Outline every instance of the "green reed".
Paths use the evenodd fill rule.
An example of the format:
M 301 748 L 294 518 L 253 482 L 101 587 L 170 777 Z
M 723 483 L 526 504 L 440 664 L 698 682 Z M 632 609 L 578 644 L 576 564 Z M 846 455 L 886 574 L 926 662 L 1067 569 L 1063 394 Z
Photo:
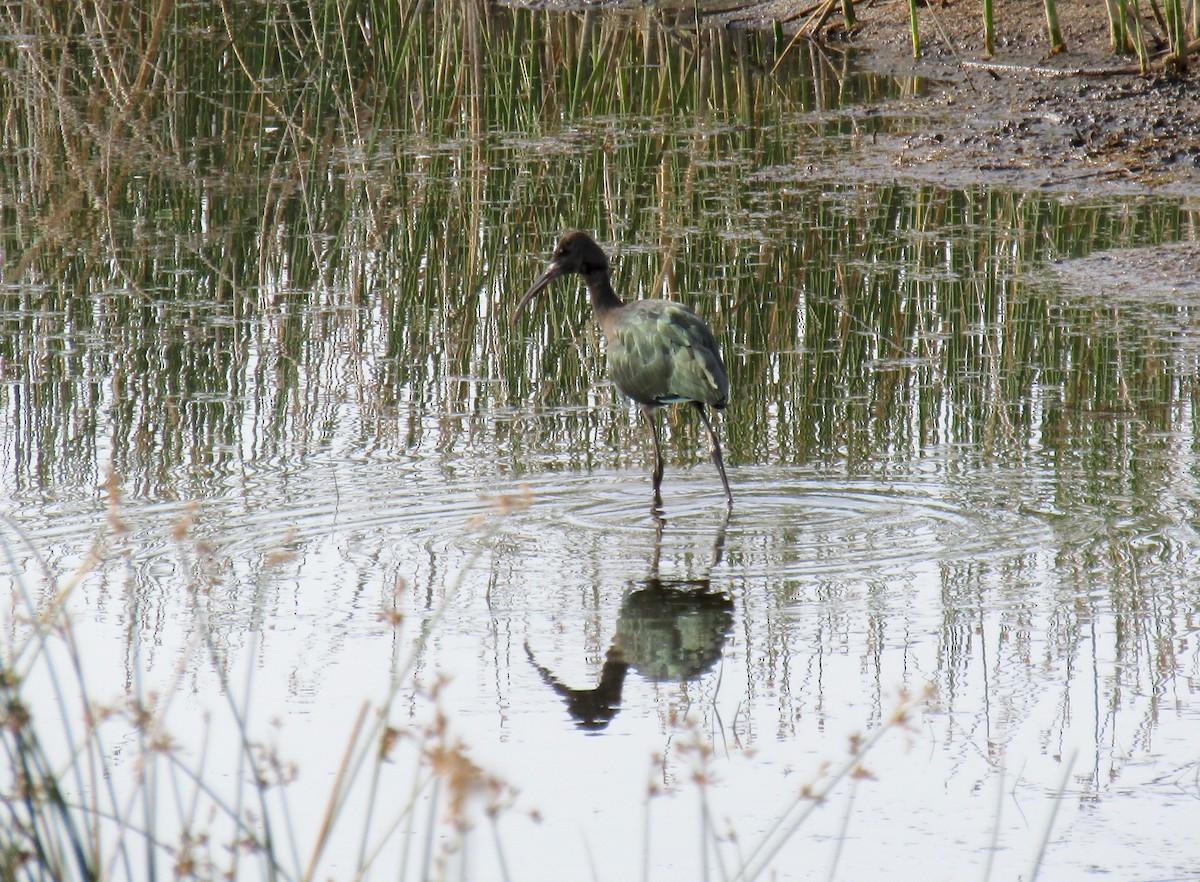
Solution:
M 1168 63 L 1179 74 L 1185 73 L 1188 67 L 1189 39 L 1182 0 L 1164 0 L 1164 10 L 1166 21 L 1166 28 L 1170 49 L 1168 56 Z M 1193 37 L 1200 32 L 1200 20 L 1194 20 L 1193 25 Z
M 1163 65 L 1181 73 L 1186 72 L 1189 55 L 1200 49 L 1200 5 L 1193 1 L 1189 12 L 1182 0 L 1164 0 L 1165 9 L 1160 9 L 1156 0 L 1151 0 L 1149 12 L 1165 33 L 1167 48 L 1158 54 Z M 1137 0 L 1105 0 L 1109 26 L 1111 50 L 1115 53 L 1133 52 L 1138 55 L 1141 71 L 1146 74 L 1151 68 L 1149 38 Z M 993 57 L 995 50 L 997 29 L 1006 25 L 1003 16 L 997 21 L 991 0 L 982 0 L 981 11 L 982 50 L 985 57 Z M 1056 0 L 1043 0 L 1043 9 L 1050 54 L 1065 52 L 1067 48 L 1063 34 Z M 913 59 L 922 57 L 917 0 L 908 0 L 908 23 Z M 820 26 L 809 28 L 807 22 L 798 29 L 800 34 L 819 37 L 826 18 L 822 17 Z M 843 20 L 848 28 L 856 27 L 857 22 L 852 8 L 843 8 Z
M 995 53 L 995 29 L 993 9 L 993 0 L 982 0 L 982 14 L 984 37 L 984 53 L 986 57 L 992 57 Z
M 1066 50 L 1066 45 L 1061 33 L 1061 29 L 1058 19 L 1057 4 L 1056 0 L 1044 0 L 1044 8 L 1050 52 L 1055 54 Z
M 107 401 L 120 436 L 139 440 L 116 450 L 116 468 L 153 486 L 170 484 L 181 465 L 206 473 L 234 467 L 246 415 L 268 428 L 261 443 L 283 453 L 332 417 L 342 375 L 323 366 L 355 363 L 373 431 L 401 443 L 384 419 L 391 408 L 454 408 L 469 437 L 505 441 L 511 426 L 458 402 L 475 386 L 450 387 L 443 376 L 500 378 L 486 401 L 570 401 L 603 375 L 599 343 L 581 299 L 550 301 L 534 345 L 563 378 L 555 388 L 531 372 L 497 321 L 537 270 L 559 230 L 582 226 L 617 244 L 617 275 L 625 291 L 680 295 L 711 316 L 729 346 L 747 353 L 734 375 L 781 377 L 741 384 L 730 428 L 735 456 L 761 448 L 762 413 L 779 404 L 790 414 L 843 398 L 837 416 L 797 420 L 822 432 L 799 443 L 776 439 L 787 458 L 837 451 L 836 438 L 872 425 L 877 446 L 906 423 L 860 419 L 890 401 L 935 413 L 959 357 L 986 363 L 986 351 L 952 354 L 920 320 L 962 314 L 957 300 L 995 294 L 997 273 L 1016 274 L 1050 255 L 1079 254 L 1123 239 L 1106 227 L 1122 210 L 1083 207 L 1069 211 L 1042 197 L 1034 214 L 1014 212 L 988 194 L 945 201 L 932 189 L 831 186 L 819 197 L 795 178 L 745 187 L 746 169 L 804 167 L 868 134 L 851 116 L 805 123 L 797 113 L 895 94 L 894 81 L 856 77 L 825 55 L 746 34 L 674 32 L 652 17 L 608 18 L 509 11 L 453 15 L 440 6 L 425 13 L 400 9 L 374 33 L 396 33 L 412 54 L 396 57 L 332 17 L 305 28 L 268 16 L 256 44 L 248 14 L 225 9 L 217 33 L 238 37 L 237 62 L 212 72 L 180 36 L 174 45 L 174 79 L 237 86 L 217 102 L 191 91 L 173 92 L 141 113 L 141 170 L 100 205 L 76 210 L 99 221 L 90 240 L 77 226 L 70 250 L 48 244 L 56 233 L 35 206 L 74 186 L 76 170 L 31 158 L 61 156 L 64 124 L 45 128 L 33 151 L 12 152 L 3 165 L 20 231 L 43 224 L 43 242 L 9 265 L 36 285 L 7 295 L 7 356 L 31 390 L 17 415 L 42 451 L 66 449 L 85 462 L 94 454 L 62 445 L 60 438 L 81 437 Z M 983 229 L 1043 224 L 1038 212 L 1076 215 L 1097 228 L 1072 246 L 1054 250 L 1020 237 L 1023 259 L 1005 264 L 981 253 L 1013 247 Z M 1150 203 L 1138 212 L 1170 223 L 1136 234 L 1140 242 L 1183 236 L 1187 215 Z M 296 82 L 285 78 L 280 58 L 306 55 L 355 59 L 319 66 Z M 31 120 L 78 99 L 35 91 L 27 95 Z M 984 399 L 970 398 L 962 425 L 1003 426 Z M 911 360 L 912 365 L 849 379 L 873 359 Z M 923 273 L 951 259 L 959 281 Z M 69 334 L 69 353 L 31 356 Z M 944 228 L 963 230 L 937 249 L 932 243 Z M 975 219 L 979 231 L 947 209 L 952 203 Z M 153 330 L 162 323 L 180 332 L 161 341 Z M 1025 365 L 1035 354 L 1016 351 L 1006 363 Z M 6 253 L 19 255 L 25 236 L 7 242 Z M 81 50 L 53 42 L 43 54 Z M 416 426 L 404 438 L 419 444 L 425 429 Z M 897 229 L 922 231 L 915 239 L 895 238 Z M 1005 374 L 1014 395 L 1023 381 Z M 67 392 L 79 405 L 44 392 Z M 79 383 L 84 374 L 112 382 Z M 1055 220 L 1080 230 L 1078 218 Z
M 917 9 L 918 7 L 917 0 L 909 0 L 909 14 L 910 34 L 913 59 L 921 58 L 920 42 Z

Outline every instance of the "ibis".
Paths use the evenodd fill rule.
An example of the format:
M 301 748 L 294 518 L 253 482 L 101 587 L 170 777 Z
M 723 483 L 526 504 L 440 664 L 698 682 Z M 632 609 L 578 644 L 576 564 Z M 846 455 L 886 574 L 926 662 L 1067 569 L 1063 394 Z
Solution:
M 588 291 L 594 316 L 605 336 L 609 373 L 621 392 L 638 404 L 650 427 L 655 461 L 652 479 L 656 503 L 661 503 L 660 491 L 664 465 L 655 411 L 670 404 L 691 403 L 711 438 L 711 457 L 719 473 L 729 507 L 733 502 L 718 436 L 706 408 L 724 409 L 728 401 L 729 385 L 726 371 L 711 328 L 691 309 L 674 301 L 647 299 L 623 302 L 611 284 L 608 259 L 598 244 L 586 233 L 577 231 L 565 234 L 556 246 L 552 260 L 514 308 L 511 321 L 559 276 L 581 274 Z

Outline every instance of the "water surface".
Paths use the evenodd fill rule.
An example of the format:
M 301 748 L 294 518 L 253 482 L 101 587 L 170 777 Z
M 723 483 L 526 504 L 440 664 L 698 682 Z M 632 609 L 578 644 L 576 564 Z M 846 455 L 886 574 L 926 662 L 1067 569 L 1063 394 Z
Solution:
M 469 5 L 394 25 L 407 55 L 350 35 L 324 47 L 363 72 L 353 88 L 294 30 L 247 30 L 237 64 L 213 67 L 179 34 L 141 113 L 86 128 L 63 107 L 91 108 L 88 90 L 64 84 L 66 104 L 14 86 L 62 54 L 95 50 L 43 39 L 4 85 L 26 123 L 3 136 L 5 286 L 0 291 L 5 657 L 76 802 L 131 819 L 107 828 L 102 863 L 113 876 L 144 878 L 146 853 L 128 829 L 156 830 L 160 872 L 179 871 L 178 855 L 250 878 L 269 875 L 262 850 L 228 844 L 268 829 L 283 874 L 457 876 L 468 878 L 753 878 L 985 878 L 1186 877 L 1195 867 L 1197 616 L 1196 302 L 1170 285 L 1112 299 L 1050 268 L 1108 250 L 1196 240 L 1196 210 L 1166 198 L 1099 199 L 857 178 L 837 169 L 870 146 L 872 127 L 918 128 L 903 99 L 934 84 L 868 75 L 847 59 L 761 35 L 697 32 L 662 15 L 491 10 Z M 604 377 L 603 345 L 581 294 L 564 282 L 512 328 L 507 316 L 564 229 L 588 228 L 613 252 L 616 283 L 625 296 L 673 296 L 707 316 L 725 352 L 734 396 L 720 423 L 736 502 L 730 513 L 691 414 L 668 413 L 663 511 L 650 511 L 648 440 L 638 414 Z M 329 840 L 319 831 L 354 733 L 369 759 Z M 33 614 L 51 615 L 62 601 L 66 615 L 43 643 L 26 644 Z M 92 738 L 82 721 L 82 697 L 111 713 Z M 307 78 L 274 70 L 282 44 L 302 60 Z M 829 798 L 800 821 L 807 787 Z M 256 792 L 249 758 L 278 786 Z

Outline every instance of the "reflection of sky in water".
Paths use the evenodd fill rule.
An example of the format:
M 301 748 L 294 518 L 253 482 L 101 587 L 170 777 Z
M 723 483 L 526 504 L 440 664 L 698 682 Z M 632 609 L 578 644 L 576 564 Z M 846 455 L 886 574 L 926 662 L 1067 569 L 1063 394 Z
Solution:
M 128 529 L 71 598 L 93 699 L 119 701 L 125 682 L 165 696 L 179 677 L 165 727 L 182 743 L 195 746 L 210 714 L 209 765 L 229 763 L 233 744 L 187 590 L 196 583 L 217 651 L 231 662 L 234 695 L 246 695 L 247 658 L 251 658 L 251 726 L 303 772 L 290 802 L 302 843 L 319 816 L 297 807 L 321 805 L 361 703 L 383 699 L 394 660 L 408 653 L 419 627 L 480 538 L 487 547 L 450 602 L 416 665 L 426 690 L 446 675 L 438 700 L 475 761 L 520 789 L 515 808 L 500 821 L 510 873 L 524 879 L 585 874 L 590 862 L 619 877 L 636 877 L 647 846 L 654 878 L 695 878 L 700 871 L 700 806 L 693 778 L 698 742 L 714 749 L 707 798 L 715 831 L 735 830 L 746 854 L 825 763 L 843 763 L 851 736 L 878 728 L 906 689 L 939 688 L 930 708 L 884 738 L 864 761 L 873 778 L 841 784 L 774 862 L 789 879 L 826 869 L 845 824 L 839 867 L 846 878 L 888 870 L 947 879 L 978 875 L 999 817 L 994 873 L 1009 878 L 1029 868 L 1066 766 L 1074 758 L 1044 872 L 1055 878 L 1082 874 L 1089 861 L 1118 873 L 1174 867 L 1167 844 L 1184 833 L 1172 808 L 1195 798 L 1187 771 L 1193 716 L 1187 700 L 1197 667 L 1194 649 L 1171 660 L 1174 643 L 1135 645 L 1118 631 L 1183 635 L 1190 609 L 1165 606 L 1192 557 L 1174 543 L 1168 555 L 1136 555 L 1148 608 L 1122 609 L 1119 562 L 1089 559 L 1087 534 L 1104 529 L 1105 511 L 1034 506 L 1048 475 L 1033 468 L 999 468 L 953 476 L 946 451 L 931 451 L 911 473 L 875 482 L 756 465 L 735 469 L 738 502 L 712 566 L 724 513 L 708 463 L 677 468 L 660 547 L 642 497 L 647 489 L 639 472 L 552 476 L 531 482 L 532 506 L 500 520 L 489 538 L 465 523 L 490 508 L 479 494 L 513 489 L 511 483 L 440 483 L 406 488 L 403 463 L 315 462 L 266 492 L 256 487 L 200 503 L 190 533 L 210 545 L 208 561 L 170 537 L 183 505 L 128 502 L 120 515 Z M 664 581 L 703 580 L 732 599 L 733 618 L 716 668 L 685 684 L 649 679 L 632 667 L 604 734 L 586 735 L 528 656 L 575 690 L 594 687 L 621 628 L 624 601 L 655 573 Z M 62 576 L 103 517 L 96 511 L 47 520 L 17 516 Z M 423 725 L 433 718 L 429 696 L 404 690 L 391 718 L 397 726 Z M 408 792 L 412 762 L 403 745 L 384 772 L 385 792 Z M 471 844 L 469 861 L 485 878 L 494 870 L 491 845 L 483 834 Z M 1138 826 L 1136 858 L 1122 838 L 1131 804 L 1154 824 Z M 398 636 L 381 616 L 394 600 L 404 619 Z M 127 745 L 117 742 L 115 766 L 128 770 Z M 125 640 L 131 613 L 141 622 L 134 645 Z M 669 791 L 651 801 L 647 822 L 645 796 L 651 784 Z M 1072 846 L 1096 838 L 1084 862 Z

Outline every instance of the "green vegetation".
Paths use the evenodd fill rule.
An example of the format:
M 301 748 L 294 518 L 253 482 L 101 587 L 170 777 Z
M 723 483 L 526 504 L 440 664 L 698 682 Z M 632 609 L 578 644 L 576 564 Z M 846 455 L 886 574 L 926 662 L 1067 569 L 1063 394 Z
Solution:
M 45 35 L 24 48 L 7 39 L 5 98 L 14 111 L 0 147 L 5 272 L 0 353 L 22 394 L 7 404 L 29 444 L 15 454 L 28 481 L 98 469 L 91 429 L 106 408 L 121 439 L 111 466 L 146 490 L 210 476 L 233 466 L 248 406 L 265 413 L 264 443 L 284 454 L 316 445 L 347 380 L 322 366 L 359 359 L 356 397 L 377 419 L 364 432 L 395 433 L 384 418 L 392 409 L 453 406 L 467 437 L 513 448 L 514 468 L 521 469 L 523 423 L 493 420 L 491 409 L 538 395 L 573 401 L 602 377 L 602 360 L 581 299 L 548 302 L 544 328 L 581 328 L 576 345 L 536 331 L 529 349 L 501 346 L 503 320 L 563 229 L 579 226 L 618 246 L 617 280 L 627 292 L 665 291 L 696 305 L 723 335 L 737 375 L 767 378 L 737 390 L 728 429 L 733 460 L 767 450 L 783 462 L 919 448 L 933 438 L 990 439 L 1016 450 L 1046 412 L 1008 403 L 1040 399 L 1046 376 L 1055 377 L 1066 412 L 1144 406 L 1156 421 L 1177 413 L 1163 398 L 1189 399 L 1195 379 L 1184 362 L 1162 362 L 1158 335 L 1115 330 L 1082 307 L 1073 324 L 1052 301 L 1013 282 L 1043 262 L 1116 245 L 1184 239 L 1195 218 L 1171 202 L 1066 205 L 1049 196 L 920 186 L 874 187 L 839 179 L 837 154 L 901 119 L 802 113 L 879 100 L 920 84 L 852 74 L 841 59 L 771 35 L 671 30 L 648 13 L 629 18 L 446 7 L 379 20 L 296 22 L 278 15 L 290 7 L 239 7 L 203 21 L 198 7 L 175 8 L 167 25 L 129 5 L 120 36 L 84 13 L 33 4 L 5 11 L 42 19 L 7 22 Z M 604 456 L 622 461 L 641 428 L 609 413 Z M 558 390 L 530 379 L 529 357 L 557 364 Z M 953 331 L 993 327 L 989 346 L 970 349 Z M 1147 394 L 1129 390 L 1125 366 L 1146 363 Z M 770 412 L 795 413 L 794 435 L 774 436 Z M 826 169 L 828 185 L 805 187 L 812 167 Z M 580 414 L 554 426 L 563 439 L 574 435 Z M 1094 366 L 1076 358 L 1079 345 L 1104 355 Z M 427 428 L 414 419 L 403 430 L 414 443 Z M 445 386 L 447 376 L 501 379 Z M 915 424 L 896 409 L 902 401 L 923 415 Z
M 984 55 L 989 58 L 995 54 L 995 28 L 993 10 L 993 0 L 983 0 L 982 10 L 984 34 Z
M 1044 5 L 1050 51 L 1053 54 L 1064 51 L 1066 47 L 1061 31 L 1058 19 L 1056 0 L 1044 0 Z
M 917 0 L 909 0 L 909 10 L 910 32 L 913 57 L 918 59 L 921 55 L 918 18 L 917 12 L 918 6 Z

